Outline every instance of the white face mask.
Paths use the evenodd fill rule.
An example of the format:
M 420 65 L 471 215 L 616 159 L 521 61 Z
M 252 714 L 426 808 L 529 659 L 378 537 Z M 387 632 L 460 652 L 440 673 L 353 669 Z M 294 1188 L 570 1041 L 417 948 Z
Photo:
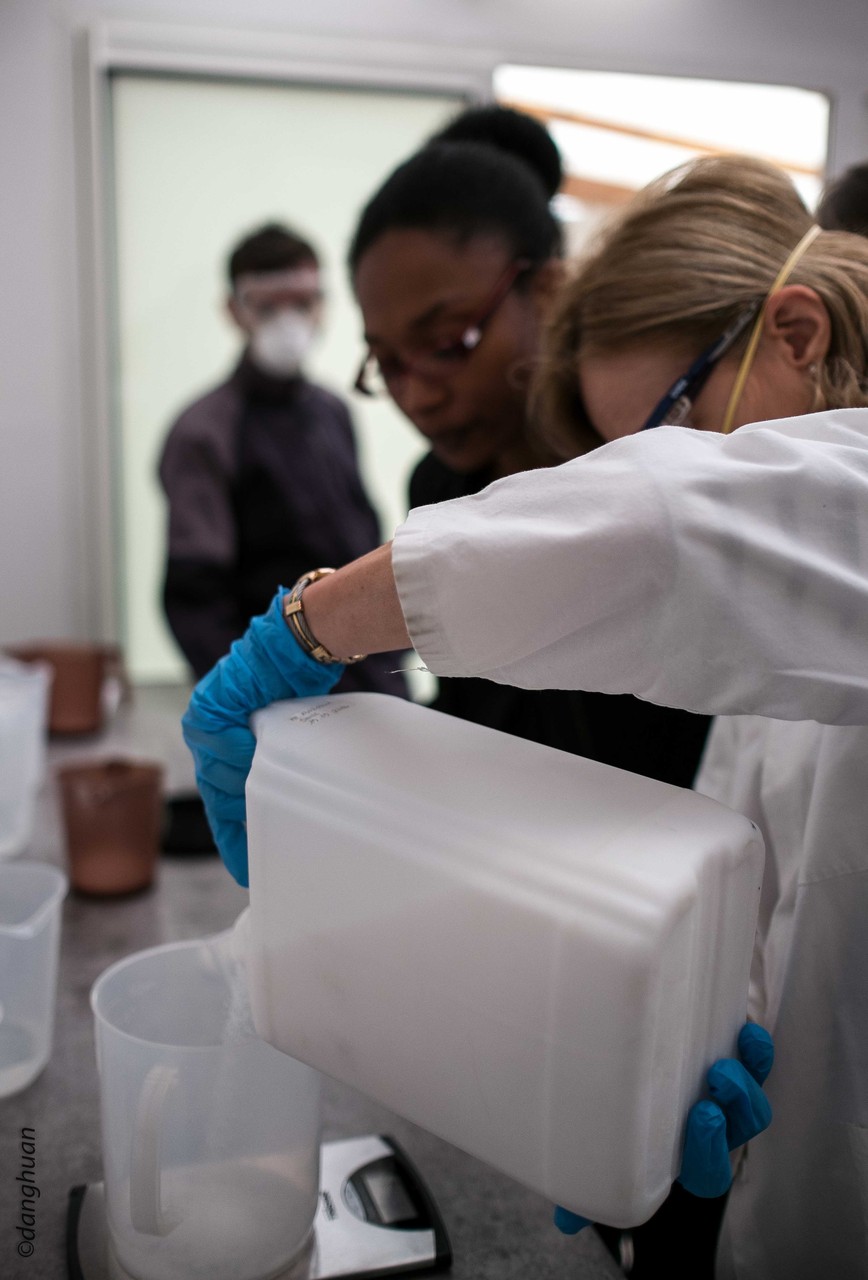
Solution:
M 316 332 L 316 323 L 311 317 L 291 308 L 284 308 L 257 325 L 252 332 L 249 349 L 251 358 L 260 370 L 274 377 L 288 377 L 298 373 L 301 363 L 311 346 Z

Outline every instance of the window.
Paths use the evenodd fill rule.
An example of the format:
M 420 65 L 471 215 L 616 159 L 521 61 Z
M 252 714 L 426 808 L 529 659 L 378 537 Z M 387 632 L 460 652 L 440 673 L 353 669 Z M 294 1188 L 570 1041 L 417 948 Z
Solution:
M 777 163 L 791 175 L 809 207 L 815 206 L 823 180 L 829 122 L 829 102 L 822 94 L 798 88 L 641 75 L 504 65 L 495 72 L 495 90 L 498 101 L 532 113 L 547 124 L 562 153 L 567 175 L 556 208 L 568 227 L 571 248 L 578 247 L 600 218 L 629 199 L 642 186 L 673 167 L 698 155 L 735 152 L 753 155 Z

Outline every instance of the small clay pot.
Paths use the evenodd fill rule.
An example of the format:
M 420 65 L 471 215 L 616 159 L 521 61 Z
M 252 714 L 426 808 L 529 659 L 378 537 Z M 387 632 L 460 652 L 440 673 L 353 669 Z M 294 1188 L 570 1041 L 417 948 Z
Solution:
M 162 817 L 162 766 L 158 763 L 114 759 L 62 766 L 58 770 L 70 881 L 73 888 L 82 893 L 98 896 L 115 896 L 145 889 L 153 883 L 158 856 Z
M 103 694 L 106 680 L 111 676 L 118 678 L 125 696 L 129 695 L 129 686 L 123 667 L 122 653 L 117 645 L 87 644 L 51 641 L 7 648 L 7 653 L 21 661 L 46 663 L 53 669 L 53 677 L 49 713 L 49 732 L 54 735 L 72 735 L 97 733 L 103 726 L 105 712 Z

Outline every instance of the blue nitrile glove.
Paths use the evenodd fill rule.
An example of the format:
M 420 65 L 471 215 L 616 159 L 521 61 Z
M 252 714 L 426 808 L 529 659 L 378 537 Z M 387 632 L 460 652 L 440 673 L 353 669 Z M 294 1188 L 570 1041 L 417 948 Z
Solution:
M 771 1106 L 761 1087 L 772 1067 L 774 1056 L 773 1040 L 766 1030 L 757 1024 L 745 1023 L 738 1037 L 738 1051 L 741 1060 L 721 1059 L 713 1065 L 706 1076 L 713 1099 L 696 1103 L 689 1112 L 682 1165 L 679 1181 L 692 1194 L 705 1198 L 719 1197 L 728 1190 L 732 1180 L 729 1152 L 759 1134 L 770 1124 L 772 1117 Z
M 766 1030 L 757 1024 L 745 1023 L 738 1037 L 738 1050 L 741 1060 L 722 1059 L 713 1064 L 707 1074 L 708 1087 L 715 1101 L 706 1100 L 695 1103 L 688 1113 L 682 1165 L 678 1180 L 690 1193 L 703 1198 L 717 1197 L 727 1192 L 732 1180 L 729 1152 L 763 1131 L 771 1121 L 771 1107 L 761 1087 L 772 1067 L 774 1055 L 772 1038 Z M 576 1234 L 589 1224 L 588 1220 L 557 1205 L 553 1222 L 564 1234 Z
M 194 757 L 196 777 L 214 838 L 227 869 L 242 886 L 248 886 L 245 784 L 253 759 L 255 740 L 248 723 L 253 712 L 279 700 L 327 693 L 337 682 L 345 668 L 339 664 L 321 664 L 304 652 L 290 631 L 281 612 L 286 589 L 280 588 L 266 613 L 253 619 L 245 635 L 233 643 L 229 653 L 196 685 L 182 722 L 184 738 Z
M 555 1207 L 553 1220 L 555 1225 L 563 1234 L 572 1235 L 577 1234 L 586 1227 L 592 1224 L 592 1220 L 585 1218 L 558 1205 Z

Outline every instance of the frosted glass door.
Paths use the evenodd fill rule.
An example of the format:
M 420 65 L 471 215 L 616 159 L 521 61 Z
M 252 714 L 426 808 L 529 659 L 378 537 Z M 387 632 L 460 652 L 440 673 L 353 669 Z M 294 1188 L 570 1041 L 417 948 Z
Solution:
M 314 377 L 352 400 L 365 479 L 387 536 L 405 513 L 406 479 L 423 444 L 390 404 L 361 403 L 347 389 L 362 354 L 360 319 L 350 296 L 345 266 L 348 241 L 360 207 L 393 166 L 409 154 L 461 105 L 457 97 L 227 82 L 122 74 L 112 80 L 117 296 L 116 430 L 118 562 L 123 613 L 122 632 L 131 672 L 140 681 L 172 681 L 183 676 L 185 667 L 164 622 L 160 600 L 165 551 L 165 510 L 155 471 L 165 432 L 177 411 L 226 375 L 240 350 L 237 336 L 223 312 L 226 252 L 244 233 L 270 219 L 285 221 L 313 239 L 325 264 L 329 306 L 325 336 L 309 366 Z

